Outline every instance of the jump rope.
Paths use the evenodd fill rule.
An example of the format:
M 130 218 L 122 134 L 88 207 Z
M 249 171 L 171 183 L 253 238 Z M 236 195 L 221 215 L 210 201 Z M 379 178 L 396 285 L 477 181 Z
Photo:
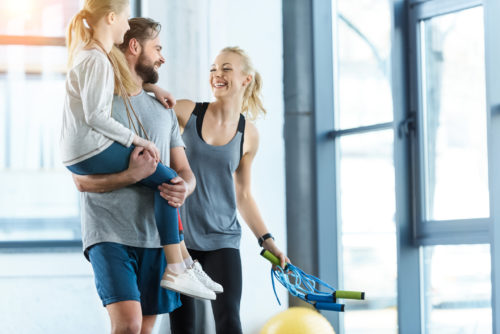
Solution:
M 338 290 L 314 276 L 306 273 L 299 268 L 288 262 L 282 269 L 279 259 L 268 250 L 262 250 L 261 255 L 277 267 L 271 269 L 271 277 L 273 290 L 279 305 L 281 304 L 276 292 L 275 279 L 288 290 L 291 295 L 295 296 L 312 305 L 319 310 L 327 310 L 339 312 L 344 312 L 345 304 L 337 303 L 337 299 L 365 300 L 365 292 Z M 326 291 L 320 291 L 321 288 Z

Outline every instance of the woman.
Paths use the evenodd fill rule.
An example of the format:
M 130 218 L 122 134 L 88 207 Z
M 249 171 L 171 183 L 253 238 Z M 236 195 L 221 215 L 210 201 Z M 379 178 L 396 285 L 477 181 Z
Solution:
M 216 281 L 224 286 L 224 291 L 212 304 L 217 333 L 242 333 L 239 311 L 242 288 L 242 277 L 240 251 L 241 228 L 237 218 L 237 209 L 258 240 L 259 244 L 273 253 L 280 259 L 282 266 L 289 261 L 283 252 L 277 247 L 262 218 L 251 192 L 251 167 L 258 148 L 258 133 L 254 124 L 245 119 L 255 120 L 258 115 L 266 113 L 260 98 L 262 82 L 259 73 L 254 69 L 248 56 L 243 50 L 237 47 L 227 47 L 220 52 L 210 69 L 209 83 L 216 101 L 211 103 L 197 103 L 187 100 L 179 100 L 174 108 L 178 118 L 186 148 L 186 153 L 197 182 L 197 187 L 181 209 L 181 215 L 184 221 L 185 241 L 191 255 L 200 262 L 206 272 Z M 170 314 L 172 333 L 194 333 L 193 325 L 194 301 L 189 298 L 182 298 L 183 306 Z

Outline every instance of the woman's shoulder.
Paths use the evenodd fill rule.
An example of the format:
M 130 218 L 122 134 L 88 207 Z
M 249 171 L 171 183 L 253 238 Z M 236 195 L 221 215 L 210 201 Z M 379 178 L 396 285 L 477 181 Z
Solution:
M 188 121 L 192 112 L 194 110 L 196 103 L 190 100 L 186 99 L 180 99 L 182 100 L 177 100 L 175 107 L 174 105 L 174 110 L 179 122 L 180 128 L 184 128 Z
M 246 119 L 245 122 L 245 135 L 251 138 L 258 139 L 259 133 L 258 135 L 258 130 L 254 122 L 250 120 Z
M 186 99 L 179 99 L 181 100 L 177 100 L 176 104 L 174 107 L 174 109 L 179 109 L 179 111 L 187 112 L 188 111 L 192 112 L 194 108 L 196 103 L 190 100 Z
M 244 149 L 244 154 L 246 153 L 250 153 L 250 152 L 254 153 L 257 151 L 259 144 L 259 135 L 258 130 L 254 122 L 250 121 L 247 119 L 245 123 L 244 138 L 244 146 L 243 151 Z

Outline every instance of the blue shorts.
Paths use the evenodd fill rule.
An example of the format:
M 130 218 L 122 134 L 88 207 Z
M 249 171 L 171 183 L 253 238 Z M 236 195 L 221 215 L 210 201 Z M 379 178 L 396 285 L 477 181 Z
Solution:
M 104 242 L 91 246 L 88 250 L 88 255 L 94 271 L 96 288 L 104 306 L 117 302 L 134 300 L 140 302 L 143 315 L 152 315 L 168 313 L 181 306 L 179 294 L 160 287 L 160 281 L 166 265 L 165 257 L 161 248 L 145 248 L 133 247 L 111 242 Z

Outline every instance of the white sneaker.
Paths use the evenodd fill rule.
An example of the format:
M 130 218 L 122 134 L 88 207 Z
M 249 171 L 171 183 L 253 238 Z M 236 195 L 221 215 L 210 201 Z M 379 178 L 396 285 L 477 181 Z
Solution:
M 200 263 L 196 260 L 195 260 L 191 268 L 193 271 L 196 277 L 200 282 L 204 284 L 204 286 L 216 293 L 223 293 L 223 286 L 215 282 L 204 272 Z
M 175 274 L 171 272 L 166 271 L 160 283 L 161 287 L 195 298 L 200 299 L 216 300 L 215 293 L 211 290 L 207 288 L 204 284 L 197 279 L 192 269 L 188 269 L 180 274 Z

